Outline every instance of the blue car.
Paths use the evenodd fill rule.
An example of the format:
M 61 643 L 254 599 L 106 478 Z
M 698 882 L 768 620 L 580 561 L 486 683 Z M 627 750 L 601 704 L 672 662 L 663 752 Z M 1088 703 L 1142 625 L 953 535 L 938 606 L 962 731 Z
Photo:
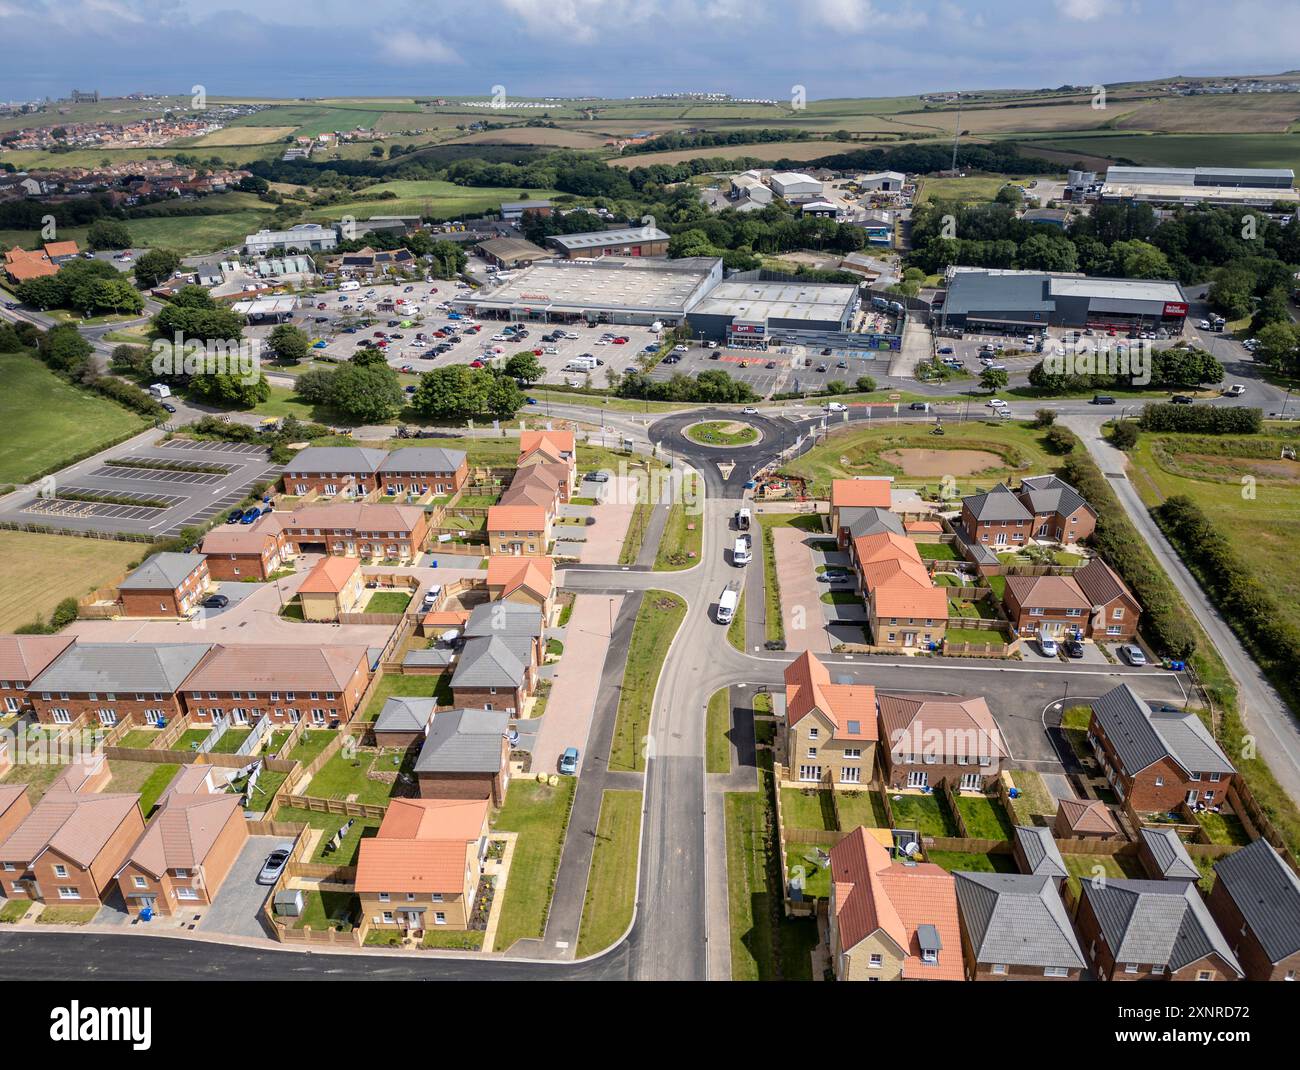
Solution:
M 327 344 L 323 339 L 313 344 L 312 348 L 319 349 L 323 349 L 327 348 Z
M 228 515 L 227 520 L 228 523 L 240 523 L 243 519 L 244 515 L 243 510 L 235 509 Z
M 578 767 L 579 753 L 578 748 L 570 747 L 565 749 L 560 758 L 558 768 L 560 773 L 564 775 L 576 775 Z
M 259 518 L 260 514 L 259 510 L 255 509 L 248 510 L 239 522 L 244 525 L 249 525 L 253 523 Z
M 537 399 L 532 397 L 526 397 L 526 404 L 531 405 L 537 405 L 538 403 Z

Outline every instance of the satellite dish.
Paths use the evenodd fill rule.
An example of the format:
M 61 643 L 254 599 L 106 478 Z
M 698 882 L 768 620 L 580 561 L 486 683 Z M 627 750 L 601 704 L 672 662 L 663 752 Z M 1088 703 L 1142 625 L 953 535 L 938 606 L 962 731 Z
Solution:
M 916 856 L 920 849 L 919 844 L 914 841 L 910 841 L 903 846 L 903 853 L 910 858 Z

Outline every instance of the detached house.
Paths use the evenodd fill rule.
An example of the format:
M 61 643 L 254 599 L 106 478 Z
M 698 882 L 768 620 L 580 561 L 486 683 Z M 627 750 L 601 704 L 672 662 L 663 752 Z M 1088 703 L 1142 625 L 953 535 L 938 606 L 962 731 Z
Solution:
M 451 686 L 457 705 L 503 710 L 510 713 L 522 711 L 525 699 L 533 692 L 542 658 L 544 626 L 540 609 L 535 606 L 505 600 L 476 606 L 464 628 L 465 640 L 452 675 Z
M 215 645 L 185 681 L 184 702 L 193 720 L 213 724 L 225 721 L 240 726 L 255 724 L 266 716 L 277 724 L 294 724 L 306 716 L 314 726 L 349 720 L 354 714 L 370 678 L 367 648 L 359 646 L 263 645 Z
M 209 574 L 206 559 L 202 554 L 165 553 L 153 554 L 119 584 L 119 598 L 124 616 L 147 617 L 187 617 L 197 610 L 209 587 Z
M 1249 980 L 1295 981 L 1300 979 L 1300 878 L 1267 840 L 1261 838 L 1215 863 L 1216 881 L 1210 894 L 1208 906 Z
M 156 725 L 184 714 L 180 691 L 188 676 L 211 649 L 211 644 L 191 643 L 162 644 L 74 642 L 29 685 L 29 700 L 40 722 L 68 725 L 84 714 L 102 726 L 111 726 L 125 720 L 135 724 Z
M 1142 880 L 1110 879 L 1103 881 L 1082 880 L 1076 922 L 1081 940 L 1099 980 L 1136 980 L 1214 981 L 1240 979 L 1244 973 L 1193 883 Z
M 875 645 L 904 649 L 936 647 L 944 638 L 948 621 L 948 600 L 944 588 L 934 586 L 914 542 L 905 536 L 888 530 L 855 538 L 850 544 L 851 557 L 866 604 L 870 634 Z
M 1088 740 L 1113 790 L 1139 813 L 1169 812 L 1185 801 L 1189 805 L 1217 806 L 1223 802 L 1236 770 L 1203 723 L 1191 712 L 1167 708 L 1155 711 L 1125 684 L 1116 687 L 1093 703 Z
M 830 501 L 831 529 L 842 549 L 847 548 L 851 536 L 848 529 L 851 522 L 869 510 L 875 515 L 888 513 L 891 505 L 892 478 L 887 477 L 874 477 L 863 479 L 836 479 L 832 481 Z
M 831 848 L 830 949 L 837 980 L 963 980 L 963 968 L 958 910 L 953 876 L 936 864 L 893 861 L 887 848 L 861 826 Z
M 1010 575 L 1006 578 L 1004 600 L 1008 618 L 1022 636 L 1054 637 L 1077 634 L 1082 637 L 1088 634 L 1091 604 L 1072 577 L 1051 575 L 1035 576 Z
M 481 709 L 453 709 L 436 713 L 430 723 L 414 767 L 421 798 L 490 800 L 494 807 L 503 805 L 509 780 L 508 716 L 504 711 Z
M 359 558 L 327 556 L 316 563 L 299 585 L 298 594 L 305 621 L 337 621 L 341 615 L 359 610 L 365 594 L 364 582 Z
M 19 713 L 29 706 L 29 682 L 34 679 L 75 641 L 72 636 L 0 635 L 0 712 L 8 714 Z
M 1094 532 L 1096 523 L 1096 513 L 1081 495 L 1072 487 L 1053 474 L 1022 479 L 1018 496 L 1032 516 L 1032 533 L 1034 538 L 1070 544 L 1084 541 Z
M 158 810 L 130 851 L 115 877 L 129 913 L 134 915 L 147 908 L 160 915 L 169 915 L 212 903 L 249 836 L 240 796 L 227 792 L 186 794 L 170 791 L 163 796 Z
M 572 495 L 576 485 L 577 462 L 576 453 L 576 437 L 574 431 L 541 430 L 521 432 L 516 467 L 522 469 L 533 466 L 558 466 L 554 471 L 564 470 L 562 500 L 567 502 Z
M 213 528 L 203 538 L 201 545 L 211 579 L 228 581 L 265 580 L 280 567 L 284 546 L 284 540 L 278 524 L 265 527 L 228 524 Z
M 117 886 L 114 878 L 132 844 L 136 842 L 144 826 L 136 794 L 77 794 L 58 787 L 51 789 L 0 845 L 0 890 L 11 899 L 28 899 L 48 903 L 98 904 Z
M 812 783 L 828 781 L 835 786 L 856 788 L 873 781 L 878 737 L 875 688 L 848 682 L 833 683 L 828 669 L 807 650 L 785 669 L 785 720 L 779 725 L 778 750 L 788 779 Z
M 985 791 L 997 776 L 1001 762 L 1010 757 L 1010 751 L 983 697 L 959 698 L 882 694 L 878 701 L 882 742 L 881 758 L 886 782 L 891 788 L 937 788 L 946 781 L 958 790 Z
M 1112 640 L 1117 642 L 1130 640 L 1136 635 L 1141 609 L 1140 603 L 1112 568 L 1099 557 L 1094 557 L 1071 577 L 1090 603 L 1089 634 L 1094 638 Z
M 1001 483 L 990 491 L 968 496 L 962 499 L 961 524 L 970 542 L 997 550 L 1017 548 L 1028 543 L 1033 529 L 1033 514 L 1009 488 Z
M 1048 875 L 959 872 L 954 873 L 967 980 L 984 981 L 1017 980 L 1078 980 L 1087 965 L 1058 889 L 1058 880 Z
M 492 556 L 488 560 L 486 582 L 489 595 L 494 601 L 501 600 L 534 606 L 540 609 L 544 620 L 549 619 L 554 602 L 554 568 L 552 559 L 544 557 L 530 557 L 524 558 Z

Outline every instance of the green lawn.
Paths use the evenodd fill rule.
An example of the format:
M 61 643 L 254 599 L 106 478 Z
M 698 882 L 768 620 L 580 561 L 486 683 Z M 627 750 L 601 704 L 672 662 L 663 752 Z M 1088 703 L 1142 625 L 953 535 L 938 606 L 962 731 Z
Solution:
M 399 614 L 404 612 L 412 599 L 412 594 L 408 592 L 386 591 L 376 591 L 365 605 L 364 612 L 378 614 Z
M 635 564 L 644 540 L 644 535 L 655 506 L 649 502 L 637 502 L 634 507 L 620 552 L 618 563 L 622 565 Z
M 841 590 L 834 590 L 823 593 L 819 598 L 823 603 L 831 605 L 863 605 L 863 596 L 855 591 Z
M 598 952 L 615 943 L 627 928 L 631 920 L 636 896 L 637 866 L 642 795 L 640 791 L 606 790 L 603 796 L 585 899 L 577 949 L 578 958 Z
M 1021 794 L 1010 801 L 1019 825 L 1049 824 L 1057 809 L 1057 803 L 1048 790 L 1040 774 L 1035 771 L 1018 769 L 1011 772 L 1012 782 Z M 1036 821 L 1035 817 L 1043 817 L 1045 821 Z
M 17 899 L 15 900 L 7 900 L 0 909 L 0 924 L 13 924 L 23 917 L 31 905 L 31 900 Z
M 142 812 L 146 817 L 150 815 L 159 797 L 179 770 L 180 765 L 165 764 L 155 765 L 153 771 L 139 788 L 140 794 L 140 807 Z
M 99 909 L 97 905 L 80 905 L 52 903 L 47 905 L 36 919 L 36 924 L 59 925 L 84 925 L 92 921 Z
M 556 787 L 516 778 L 510 782 L 505 802 L 495 822 L 495 831 L 519 833 L 505 890 L 495 944 L 495 950 L 506 951 L 518 939 L 539 938 L 543 934 L 576 783 L 573 777 L 561 777 Z
M 654 567 L 658 570 L 676 570 L 690 567 L 698 562 L 702 544 L 703 530 L 702 487 L 698 477 L 690 476 L 683 483 L 683 491 L 679 499 L 670 506 L 669 513 L 656 555 Z
M 757 429 L 747 424 L 740 424 L 734 421 L 706 421 L 689 427 L 686 432 L 686 436 L 695 442 L 711 446 L 740 446 L 752 444 L 760 437 Z
M 875 791 L 863 790 L 859 791 L 842 791 L 838 793 L 837 800 L 841 829 L 847 831 L 863 826 L 875 828 L 888 828 L 889 824 L 879 793 Z
M 1007 853 L 991 853 L 984 854 L 968 852 L 930 851 L 925 853 L 925 860 L 934 863 L 951 872 L 961 871 L 1011 873 L 1018 872 L 1013 856 Z
M 917 549 L 920 557 L 924 560 L 949 560 L 953 561 L 960 560 L 961 556 L 953 544 L 945 543 L 916 543 Z
M 427 929 L 421 943 L 421 948 L 432 949 L 477 951 L 482 949 L 485 932 L 476 930 L 451 930 Z
M 188 729 L 179 736 L 170 749 L 185 751 L 190 750 L 202 742 L 211 734 L 212 728 L 210 727 Z
M 1198 821 L 1209 836 L 1212 843 L 1223 845 L 1244 846 L 1250 844 L 1250 838 L 1239 818 L 1234 815 L 1222 813 L 1201 812 L 1196 815 Z
M 823 863 L 818 851 L 829 853 L 827 848 L 799 842 L 788 842 L 786 846 L 786 880 L 791 881 L 802 875 L 804 898 L 830 897 L 831 871 L 828 857 Z
M 898 796 L 891 794 L 889 800 L 894 819 L 894 828 L 913 829 L 924 835 L 939 837 L 956 837 L 958 833 L 947 810 L 946 804 L 939 794 L 919 795 L 906 794 Z
M 1002 806 L 998 801 L 987 797 L 960 795 L 957 800 L 957 806 L 965 823 L 968 837 L 979 839 L 1010 840 L 1012 836 L 1012 827 Z
M 274 821 L 295 824 L 304 824 L 312 828 L 322 830 L 313 853 L 308 857 L 307 862 L 352 866 L 356 864 L 361 840 L 375 835 L 381 821 L 377 818 L 352 818 L 342 815 L 281 806 L 275 813 Z M 327 852 L 326 848 L 336 832 L 349 820 L 354 822 L 335 852 Z
M 210 753 L 235 754 L 251 734 L 251 729 L 237 728 L 228 728 L 217 742 L 211 749 Z
M 686 613 L 686 604 L 674 595 L 659 590 L 648 590 L 644 594 L 634 627 L 628 657 L 624 670 L 615 732 L 610 755 L 610 769 L 641 771 L 645 768 L 643 739 L 649 735 L 653 700 L 661 668 L 671 642 Z
M 730 751 L 731 709 L 729 688 L 723 688 L 714 693 L 710 700 L 707 711 L 706 744 L 706 772 L 724 774 L 731 771 Z
M 787 829 L 818 829 L 829 832 L 835 829 L 834 811 L 831 791 L 827 789 L 782 787 L 781 792 L 782 813 L 784 825 Z
M 393 697 L 437 697 L 439 705 L 453 705 L 453 698 L 450 687 L 451 673 L 444 673 L 436 676 L 428 675 L 400 675 L 386 672 L 382 677 L 373 694 L 370 702 L 360 718 L 365 721 L 372 721 L 377 718 L 388 698 Z
M 344 892 L 308 890 L 303 893 L 304 909 L 297 918 L 283 920 L 291 923 L 291 928 L 300 929 L 309 927 L 316 932 L 335 928 L 346 931 L 352 927 L 358 916 L 360 901 L 357 895 Z
M 1077 897 L 1080 887 L 1080 881 L 1101 878 L 1126 878 L 1141 879 L 1145 877 L 1145 872 L 1136 856 L 1091 855 L 1073 854 L 1062 852 L 1062 858 L 1070 875 L 1067 879 Z
M 396 788 L 396 784 L 373 779 L 366 775 L 372 771 L 385 773 L 409 772 L 409 765 L 415 760 L 407 752 L 394 748 L 378 750 L 359 749 L 349 758 L 341 747 L 311 779 L 301 793 L 316 799 L 333 799 L 386 806 Z
M 286 757 L 290 760 L 300 762 L 303 766 L 308 765 L 323 752 L 332 740 L 339 734 L 335 731 L 324 729 L 306 729 L 294 747 Z
M 0 377 L 5 387 L 0 393 L 0 427 L 4 427 L 4 448 L 0 450 L 0 484 L 23 483 L 82 456 L 88 456 L 111 442 L 149 426 L 149 422 L 110 400 L 72 385 L 55 375 L 34 357 L 23 353 L 0 354 Z
M 160 729 L 144 728 L 135 728 L 125 733 L 118 741 L 116 745 L 123 748 L 136 749 L 148 749 L 156 740 L 161 733 Z
M 514 188 L 464 186 L 441 180 L 395 180 L 368 187 L 365 191 L 365 197 L 309 211 L 306 219 L 337 220 L 347 216 L 363 219 L 381 215 L 431 215 L 436 218 L 448 219 L 498 209 L 502 201 L 514 201 L 522 198 L 541 200 L 557 195 L 556 191 L 539 189 L 526 190 Z M 380 195 L 392 193 L 394 198 L 378 199 Z M 342 128 L 330 125 L 329 130 Z

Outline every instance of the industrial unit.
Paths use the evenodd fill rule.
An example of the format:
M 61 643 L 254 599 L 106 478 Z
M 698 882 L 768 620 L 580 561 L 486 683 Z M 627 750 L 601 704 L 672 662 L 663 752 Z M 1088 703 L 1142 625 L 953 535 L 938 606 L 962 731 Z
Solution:
M 954 267 L 948 269 L 945 301 L 931 313 L 932 323 L 953 330 L 986 330 L 1002 333 L 1024 333 L 1048 326 L 1109 329 L 1162 329 L 1174 335 L 1182 331 L 1188 308 L 1187 299 L 1176 281 L 1093 278 L 1078 274 Z
M 571 259 L 607 256 L 643 257 L 662 257 L 667 255 L 670 235 L 654 227 L 634 227 L 583 233 L 556 235 L 547 239 L 548 244 L 562 255 Z
M 759 348 L 776 339 L 796 341 L 805 334 L 835 334 L 848 332 L 859 303 L 858 286 L 797 282 L 754 281 L 730 280 L 716 284 L 690 311 L 689 323 L 698 336 L 740 347 Z
M 1267 206 L 1279 201 L 1299 203 L 1300 196 L 1294 188 L 1294 170 L 1287 168 L 1194 167 L 1190 168 L 1113 166 L 1109 168 L 1100 191 L 1101 200 L 1193 205 L 1198 203 Z

